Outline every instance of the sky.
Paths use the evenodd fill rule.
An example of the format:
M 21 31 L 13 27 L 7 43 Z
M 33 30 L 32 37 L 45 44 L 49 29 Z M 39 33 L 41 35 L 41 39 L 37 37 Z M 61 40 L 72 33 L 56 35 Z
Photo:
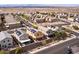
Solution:
M 27 6 L 65 6 L 69 7 L 67 6 L 72 7 L 70 6 L 74 7 L 78 6 L 79 8 L 79 0 L 0 0 L 0 7 L 3 6 L 11 6 L 12 3 L 14 7 L 14 3 L 16 7 L 16 3 L 17 5 L 24 4 Z
M 77 0 L 0 0 L 0 5 L 3 4 L 79 4 L 79 1 Z

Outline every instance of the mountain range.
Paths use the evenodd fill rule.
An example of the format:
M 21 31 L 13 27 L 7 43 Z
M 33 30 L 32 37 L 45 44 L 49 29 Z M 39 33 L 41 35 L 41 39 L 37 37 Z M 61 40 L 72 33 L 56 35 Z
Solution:
M 79 7 L 79 4 L 0 4 L 0 8 L 44 8 L 57 7 Z

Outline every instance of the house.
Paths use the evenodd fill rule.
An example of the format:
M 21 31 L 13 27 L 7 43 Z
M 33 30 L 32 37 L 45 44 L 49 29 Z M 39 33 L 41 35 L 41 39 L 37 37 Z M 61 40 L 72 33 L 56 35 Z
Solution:
M 47 15 L 42 15 L 38 17 L 35 17 L 34 22 L 41 23 L 45 22 L 46 20 Z
M 15 30 L 15 31 L 13 35 L 17 40 L 18 42 L 22 44 L 26 44 L 31 43 L 31 39 L 29 39 L 29 37 L 25 32 L 20 29 L 19 29 Z
M 45 26 L 39 26 L 38 29 L 43 32 L 46 36 L 51 37 L 49 36 L 53 36 L 53 32 L 57 31 L 59 28 L 57 27 L 52 26 L 48 26 L 44 27 Z
M 47 16 L 45 21 L 48 22 L 52 22 L 53 18 L 51 16 Z
M 59 13 L 58 16 L 58 18 L 63 18 L 67 19 L 68 18 L 68 14 L 63 13 Z
M 45 16 L 45 22 L 56 22 L 60 20 L 56 17 L 49 16 Z
M 33 28 L 29 28 L 31 29 L 27 30 L 27 32 L 29 35 L 34 41 L 36 40 L 40 41 L 38 40 L 42 40 L 46 38 L 44 34 L 40 31 Z
M 71 19 L 72 18 L 73 18 L 75 14 L 73 14 L 73 13 L 69 15 Z
M 56 32 L 50 29 L 47 31 L 46 32 L 48 35 L 48 37 L 51 37 L 56 36 L 52 33 Z
M 77 17 L 75 17 L 74 20 L 75 22 L 79 22 L 79 16 Z
M 3 49 L 9 48 L 13 46 L 13 40 L 11 36 L 8 32 L 4 31 L 0 32 L 0 48 Z
M 36 18 L 35 17 L 34 22 L 38 23 L 42 23 L 46 21 L 45 20 L 44 18 Z
M 75 20 L 72 18 L 68 18 L 68 20 L 73 22 Z

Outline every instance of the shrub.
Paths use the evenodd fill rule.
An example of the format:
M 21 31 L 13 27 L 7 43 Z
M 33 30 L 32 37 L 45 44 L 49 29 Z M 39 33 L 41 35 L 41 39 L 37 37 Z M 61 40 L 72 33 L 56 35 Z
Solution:
M 58 31 L 56 32 L 55 33 L 55 38 L 62 40 L 60 39 L 62 38 L 63 39 L 68 36 L 67 35 L 64 31 Z
M 17 49 L 16 47 L 15 54 L 19 54 L 23 52 L 22 48 L 18 47 Z
M 42 43 L 42 45 L 46 45 L 47 44 L 46 40 L 43 40 Z
M 27 15 L 22 14 L 21 16 L 27 20 L 29 20 L 29 16 Z
M 38 26 L 36 24 L 32 24 L 33 28 L 38 29 Z
M 3 50 L 2 51 L 1 49 L 0 54 L 8 54 L 8 52 Z
M 79 30 L 79 27 L 75 25 L 75 26 L 72 27 L 76 30 Z
M 53 39 L 50 39 L 46 40 L 46 42 L 47 44 L 52 42 Z

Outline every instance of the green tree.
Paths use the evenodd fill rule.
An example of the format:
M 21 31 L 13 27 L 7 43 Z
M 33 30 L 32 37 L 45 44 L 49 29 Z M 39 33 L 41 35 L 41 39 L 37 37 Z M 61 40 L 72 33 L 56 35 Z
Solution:
M 61 39 L 65 39 L 67 36 L 67 34 L 63 31 L 58 31 L 56 32 L 55 33 L 55 38 L 61 40 Z
M 19 16 L 21 16 L 27 20 L 29 20 L 29 16 L 27 15 L 22 14 Z
M 32 23 L 32 27 L 36 29 L 38 29 L 38 26 L 34 23 Z
M 37 11 L 35 12 L 38 14 L 41 12 Z
M 79 30 L 79 27 L 75 25 L 72 27 L 76 30 Z

